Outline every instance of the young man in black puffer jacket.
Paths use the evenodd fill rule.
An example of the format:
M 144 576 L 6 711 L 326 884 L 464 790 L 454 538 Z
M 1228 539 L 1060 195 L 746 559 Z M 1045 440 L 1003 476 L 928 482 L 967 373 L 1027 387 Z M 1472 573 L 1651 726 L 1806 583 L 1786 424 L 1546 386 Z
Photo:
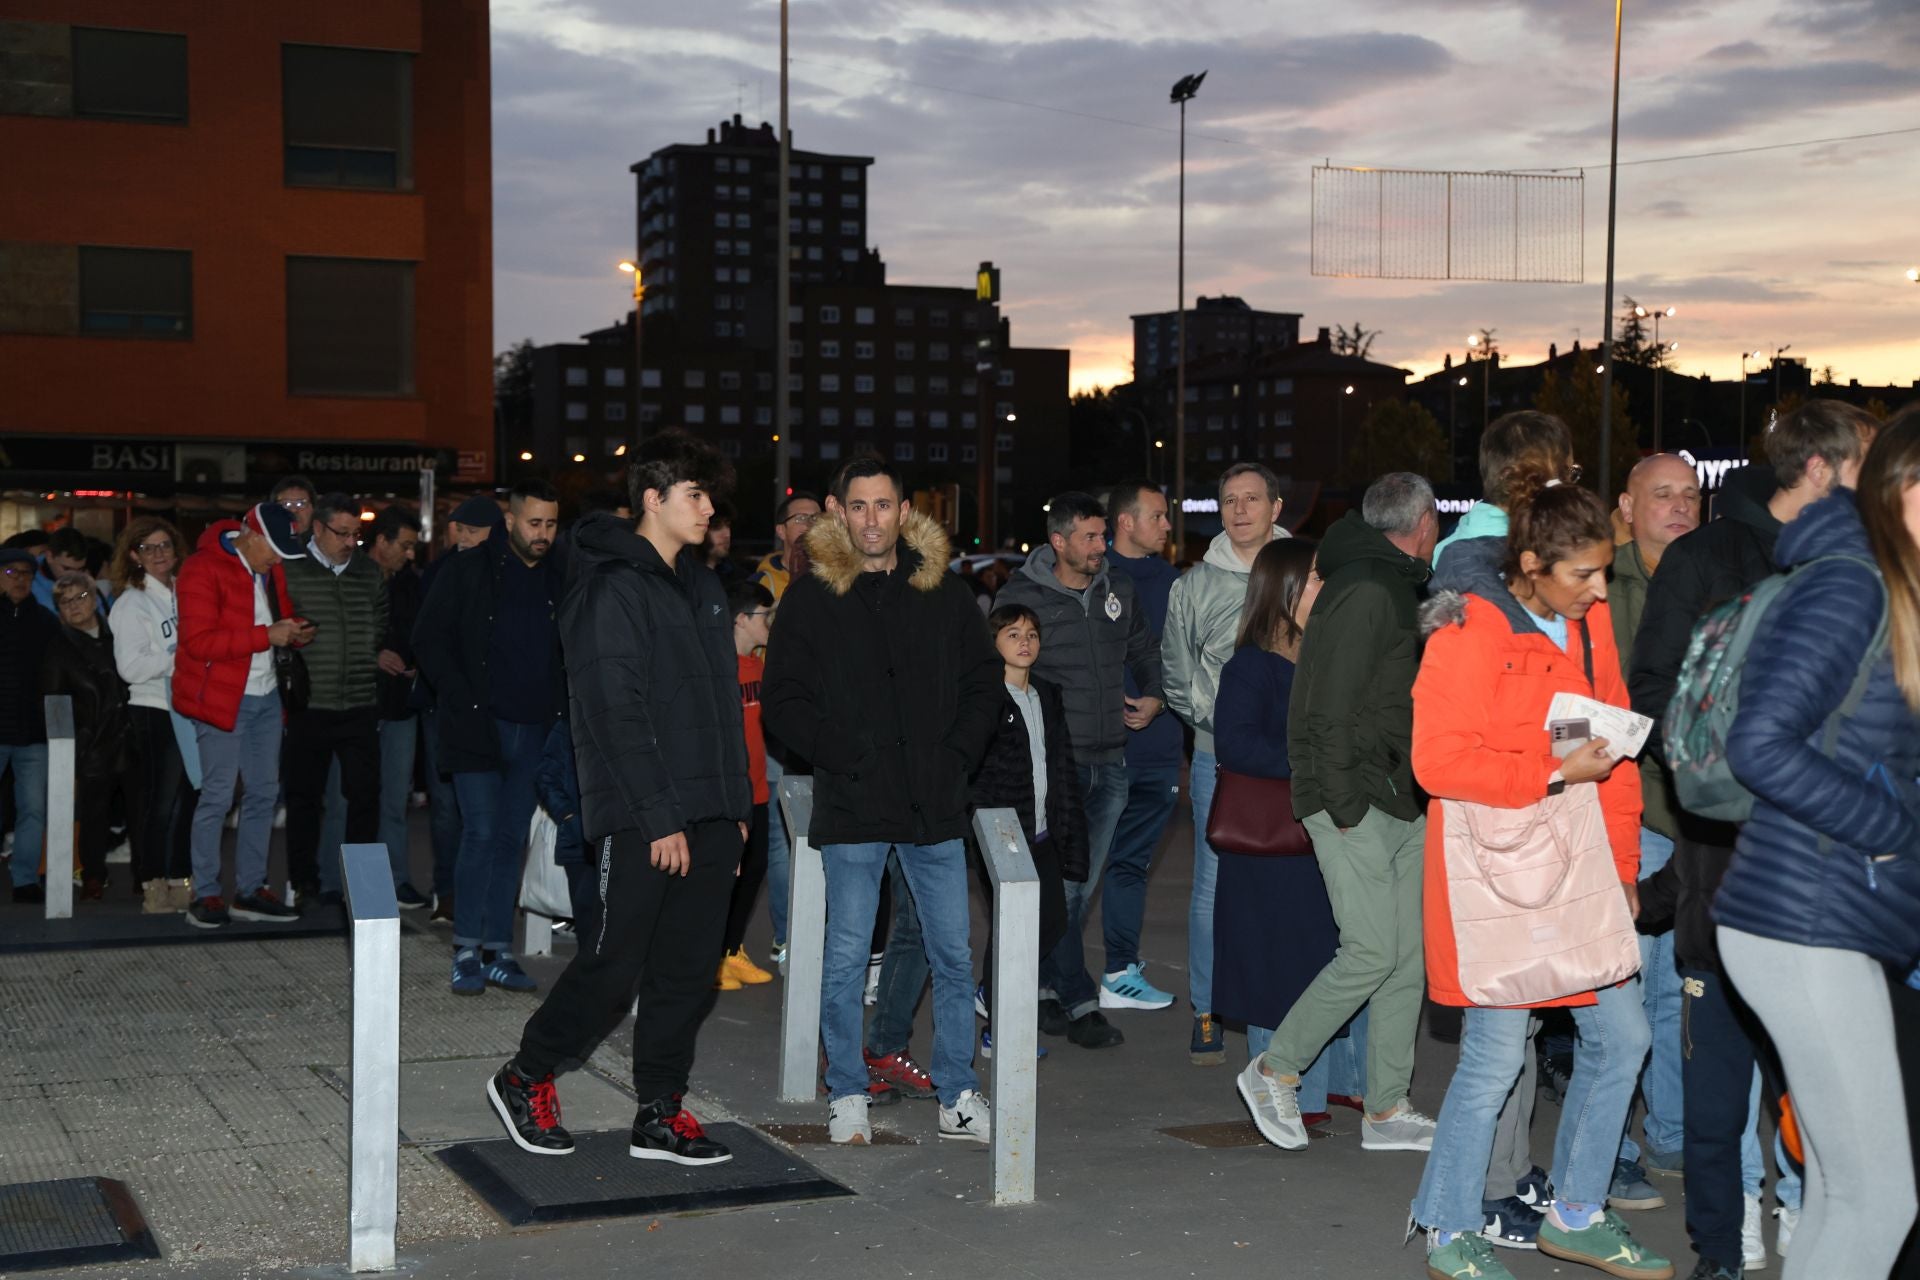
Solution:
M 561 1124 L 554 1072 L 586 1059 L 638 989 L 633 1048 L 635 1094 L 642 1102 L 631 1133 L 630 1156 L 703 1166 L 732 1159 L 727 1147 L 709 1138 L 681 1101 L 693 1064 L 696 1032 L 712 1004 L 712 979 L 721 959 L 725 921 L 752 805 L 731 620 L 724 590 L 699 553 L 717 494 L 730 482 L 730 470 L 716 452 L 678 431 L 649 438 L 629 470 L 632 508 L 641 513 L 637 528 L 611 513 L 590 513 L 574 529 L 575 570 L 561 613 L 582 818 L 595 870 L 594 928 L 524 1031 L 518 1054 L 489 1081 L 488 1096 L 516 1144 L 533 1154 L 569 1154 L 574 1142 Z

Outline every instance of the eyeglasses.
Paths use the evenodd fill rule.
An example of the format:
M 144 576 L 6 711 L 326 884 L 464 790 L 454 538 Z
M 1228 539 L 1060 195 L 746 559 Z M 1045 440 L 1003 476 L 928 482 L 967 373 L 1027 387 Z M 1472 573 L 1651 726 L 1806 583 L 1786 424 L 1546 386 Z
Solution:
M 776 609 L 768 608 L 770 609 L 757 609 L 748 611 L 744 616 L 748 618 L 754 618 L 765 617 L 770 619 L 774 616 Z
M 281 499 L 279 505 L 290 512 L 305 510 L 310 508 L 312 504 L 310 499 Z
M 12 577 L 19 576 L 31 576 L 34 570 L 31 566 L 16 564 L 10 564 L 0 568 L 0 576 Z
M 783 523 L 792 524 L 798 524 L 804 527 L 809 526 L 821 518 L 819 513 L 795 513 L 788 516 Z
M 350 526 L 344 530 L 322 524 L 318 526 L 337 538 L 350 539 L 357 537 L 358 531 L 356 527 Z
M 175 546 L 170 540 L 161 542 L 144 542 L 135 546 L 136 553 L 143 555 L 155 554 L 163 552 L 172 552 Z
M 89 589 L 78 592 L 56 597 L 56 603 L 63 607 L 71 604 L 82 603 L 92 598 L 94 593 Z

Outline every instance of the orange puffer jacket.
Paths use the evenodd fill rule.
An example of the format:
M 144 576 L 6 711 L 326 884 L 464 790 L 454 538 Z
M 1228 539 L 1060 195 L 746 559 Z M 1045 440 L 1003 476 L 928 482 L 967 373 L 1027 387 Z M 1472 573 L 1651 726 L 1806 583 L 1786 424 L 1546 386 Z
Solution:
M 1431 796 L 1425 842 L 1423 929 L 1428 988 L 1435 1003 L 1456 1006 L 1471 1004 L 1462 993 L 1448 890 L 1441 798 L 1518 809 L 1544 799 L 1549 778 L 1559 766 L 1544 728 L 1552 696 L 1564 690 L 1624 708 L 1630 706 L 1607 605 L 1595 604 L 1584 619 L 1592 650 L 1593 684 L 1589 687 L 1581 652 L 1581 624 L 1569 622 L 1568 650 L 1563 650 L 1527 618 L 1510 594 L 1498 603 L 1482 595 L 1445 592 L 1423 607 L 1423 623 L 1431 630 L 1414 688 L 1413 768 L 1419 785 Z M 1634 883 L 1639 867 L 1640 775 L 1628 762 L 1597 785 L 1619 880 Z M 1539 1007 L 1592 1005 L 1596 998 L 1589 992 L 1544 1002 Z

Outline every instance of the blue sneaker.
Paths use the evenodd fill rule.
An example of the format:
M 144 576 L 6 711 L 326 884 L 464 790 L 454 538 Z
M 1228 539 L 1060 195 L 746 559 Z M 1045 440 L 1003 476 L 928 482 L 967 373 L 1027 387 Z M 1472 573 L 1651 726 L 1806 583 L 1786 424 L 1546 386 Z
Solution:
M 1155 1010 L 1166 1008 L 1174 1003 L 1176 996 L 1155 987 L 1142 976 L 1141 965 L 1136 962 L 1121 971 L 1104 975 L 1099 992 L 1099 1006 L 1103 1009 L 1122 1009 Z
M 517 963 L 511 953 L 498 953 L 486 967 L 485 982 L 506 990 L 518 992 L 532 992 L 538 990 L 538 985 Z
M 454 995 L 475 996 L 484 993 L 486 981 L 478 950 L 473 948 L 465 948 L 456 951 L 452 965 L 451 990 Z
M 992 1041 L 990 1029 L 983 1029 L 980 1034 L 979 1053 L 982 1059 L 991 1060 L 992 1056 Z M 1036 1061 L 1045 1059 L 1048 1055 L 1049 1051 L 1045 1045 L 1036 1045 Z
M 982 1019 L 990 1019 L 990 1012 L 984 992 L 984 984 L 978 984 L 974 996 L 974 1009 L 976 1016 Z

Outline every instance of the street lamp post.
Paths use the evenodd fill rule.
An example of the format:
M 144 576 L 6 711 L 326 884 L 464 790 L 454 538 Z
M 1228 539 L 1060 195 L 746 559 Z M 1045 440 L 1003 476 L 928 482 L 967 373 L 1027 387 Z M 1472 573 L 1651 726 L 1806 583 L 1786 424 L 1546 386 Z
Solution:
M 1770 377 L 1772 384 L 1773 397 L 1776 416 L 1781 397 L 1780 358 L 1785 352 L 1791 349 L 1792 343 L 1776 347 L 1769 362 Z
M 1457 451 L 1457 389 L 1468 385 L 1468 378 L 1462 374 L 1449 391 L 1449 481 L 1457 481 L 1458 460 Z
M 1472 360 L 1472 349 L 1477 347 L 1482 348 L 1480 362 L 1483 368 L 1483 410 L 1482 433 L 1484 435 L 1489 424 L 1490 384 L 1491 362 L 1493 354 L 1491 340 L 1486 336 L 1490 331 L 1484 330 L 1467 336 L 1468 358 Z M 1466 385 L 1463 378 L 1461 385 Z
M 1186 103 L 1195 96 L 1207 72 L 1183 76 L 1171 89 L 1170 101 L 1179 106 L 1179 185 L 1178 208 L 1176 373 L 1175 478 L 1172 502 L 1175 526 L 1175 543 L 1180 555 L 1184 554 L 1186 474 L 1184 374 L 1186 360 L 1184 282 L 1184 179 Z
M 633 420 L 627 434 L 630 440 L 639 441 L 642 425 L 642 313 L 644 298 L 643 268 L 638 260 L 623 260 L 618 264 L 619 270 L 632 275 L 633 327 L 633 356 L 634 366 L 631 377 L 631 408 Z
M 790 484 L 790 426 L 791 260 L 790 237 L 789 0 L 781 0 L 779 12 L 780 57 L 779 78 L 779 119 L 775 281 L 776 309 L 774 331 L 776 356 L 774 421 L 775 449 L 775 505 L 783 501 Z
M 1600 433 L 1598 465 L 1598 493 L 1612 494 L 1610 471 L 1612 425 L 1611 421 L 1612 339 L 1618 151 L 1621 44 L 1624 0 L 1615 0 L 1614 47 L 1608 195 L 1606 262 L 1601 376 Z
M 1738 447 L 1745 439 L 1745 403 L 1748 378 L 1747 363 L 1748 359 L 1759 360 L 1765 355 L 1760 349 L 1749 352 L 1743 350 L 1740 354 L 1740 381 L 1739 414 L 1735 442 Z
M 1643 319 L 1650 314 L 1653 321 L 1654 337 L 1654 395 L 1652 448 L 1656 454 L 1662 449 L 1662 376 L 1665 358 L 1668 351 L 1677 347 L 1677 342 L 1668 347 L 1663 345 L 1660 336 L 1660 323 L 1663 318 L 1670 318 L 1676 314 L 1676 308 L 1671 306 L 1649 312 L 1645 307 L 1636 305 L 1635 316 Z
M 1343 388 L 1340 396 L 1336 398 L 1336 475 L 1341 477 L 1344 482 L 1351 484 L 1346 478 L 1346 458 L 1344 446 L 1344 407 L 1345 399 L 1353 394 L 1355 389 L 1353 385 L 1347 384 Z

